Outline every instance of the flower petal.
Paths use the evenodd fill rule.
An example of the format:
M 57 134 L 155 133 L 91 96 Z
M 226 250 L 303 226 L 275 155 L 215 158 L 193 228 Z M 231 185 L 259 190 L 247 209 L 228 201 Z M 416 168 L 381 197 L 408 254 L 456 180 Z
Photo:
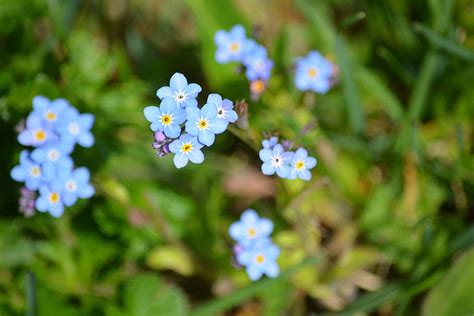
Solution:
M 188 84 L 186 77 L 182 74 L 177 72 L 171 77 L 170 82 L 170 88 L 174 91 L 184 91 L 184 90 Z
M 273 278 L 277 277 L 279 274 L 279 266 L 274 262 L 267 264 L 265 268 L 265 273 L 268 277 Z
M 181 168 L 187 165 L 188 161 L 188 156 L 182 153 L 178 153 L 177 155 L 176 153 L 173 159 L 174 163 L 177 168 Z
M 262 164 L 261 169 L 263 174 L 266 175 L 273 175 L 275 172 L 275 168 L 269 163 L 266 162 Z
M 90 147 L 94 144 L 94 138 L 93 134 L 89 132 L 84 132 L 86 133 L 81 133 L 78 138 L 78 143 L 83 147 L 89 148 Z
M 19 165 L 17 166 L 16 166 L 12 169 L 10 174 L 11 176 L 15 181 L 22 182 L 26 179 L 27 175 L 27 172 L 25 167 Z
M 259 152 L 259 156 L 262 161 L 268 161 L 273 154 L 272 150 L 268 149 L 261 149 Z
M 215 139 L 215 135 L 209 131 L 205 130 L 198 133 L 198 141 L 207 146 L 211 146 L 214 143 Z
M 258 222 L 259 218 L 259 217 L 255 210 L 251 209 L 247 209 L 242 213 L 241 218 L 240 217 L 242 224 L 243 222 L 245 226 L 253 226 Z
M 192 96 L 196 95 L 202 91 L 202 90 L 201 86 L 195 83 L 190 83 L 184 90 L 184 91 L 188 96 Z
M 179 127 L 180 126 L 175 124 L 171 124 L 167 126 L 164 126 L 163 130 L 165 135 L 170 138 L 178 138 L 181 132 L 181 128 Z
M 235 241 L 239 241 L 241 236 L 242 236 L 242 224 L 241 226 L 240 222 L 236 222 L 232 224 L 231 224 L 229 228 L 229 234 L 233 240 L 234 239 Z
M 162 87 L 156 91 L 156 96 L 161 100 L 165 98 L 174 98 L 174 94 L 171 88 L 167 86 L 163 87 Z
M 256 281 L 261 278 L 262 274 L 263 274 L 261 270 L 254 266 L 248 266 L 246 269 L 246 271 L 249 277 L 252 281 Z
M 149 122 L 153 122 L 157 120 L 158 120 L 161 115 L 161 112 L 159 108 L 155 106 L 149 106 L 145 108 L 143 112 L 145 117 Z
M 204 156 L 201 150 L 191 150 L 188 155 L 189 160 L 194 163 L 197 164 L 199 164 L 203 162 L 204 160 Z
M 215 134 L 219 134 L 224 132 L 227 128 L 228 127 L 228 123 L 226 120 L 218 118 L 217 118 L 213 120 L 209 127 L 210 131 Z
M 317 163 L 317 162 L 316 158 L 310 157 L 309 157 L 305 159 L 305 166 L 307 169 L 311 169 L 315 167 Z

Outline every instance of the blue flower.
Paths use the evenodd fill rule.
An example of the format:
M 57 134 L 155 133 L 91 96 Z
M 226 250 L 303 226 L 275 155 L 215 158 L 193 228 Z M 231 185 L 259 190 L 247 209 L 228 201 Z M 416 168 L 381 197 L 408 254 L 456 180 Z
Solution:
M 39 211 L 44 212 L 48 212 L 55 217 L 59 217 L 63 214 L 64 210 L 64 205 L 62 199 L 62 190 L 60 182 L 58 180 L 54 180 L 48 185 L 42 185 L 39 190 L 40 194 L 36 201 L 36 207 Z
M 24 150 L 20 153 L 20 164 L 14 167 L 11 171 L 11 177 L 15 180 L 19 182 L 25 182 L 25 186 L 30 190 L 37 190 L 43 182 L 44 180 L 43 174 L 41 166 L 37 163 L 30 159 L 28 151 Z
M 43 96 L 35 96 L 33 99 L 33 114 L 37 115 L 43 119 L 46 126 L 51 126 L 58 122 L 61 118 L 61 114 L 67 109 L 71 107 L 68 101 L 64 99 L 58 99 L 51 101 L 47 98 Z
M 229 228 L 229 235 L 236 241 L 243 246 L 246 247 L 250 245 L 257 240 L 269 237 L 273 229 L 273 223 L 268 219 L 264 218 L 260 218 L 256 212 L 252 209 L 248 209 L 243 212 L 239 221 L 233 223 Z
M 63 173 L 69 172 L 73 167 L 73 161 L 69 155 L 70 155 L 73 150 L 73 144 L 69 142 L 57 142 L 52 144 L 48 144 L 37 148 L 32 152 L 31 157 L 33 160 L 42 165 L 42 169 L 44 174 L 44 179 L 48 181 Z
M 265 148 L 259 151 L 259 156 L 263 163 L 261 167 L 263 174 L 268 175 L 272 175 L 276 172 L 279 177 L 283 178 L 287 178 L 290 173 L 290 169 L 289 164 L 293 157 L 293 152 L 285 152 L 283 146 L 278 144 L 271 149 Z
M 263 46 L 257 45 L 244 56 L 243 63 L 246 67 L 246 75 L 249 80 L 252 81 L 259 79 L 265 80 L 266 81 L 270 78 L 271 70 L 273 66 L 273 61 L 267 58 L 267 50 Z
M 220 30 L 215 34 L 214 41 L 218 48 L 215 55 L 216 61 L 219 63 L 228 63 L 234 61 L 242 61 L 245 54 L 249 49 L 255 45 L 253 40 L 247 39 L 244 27 L 241 25 L 236 25 L 228 32 Z
M 180 136 L 181 130 L 180 124 L 182 124 L 186 119 L 186 114 L 185 110 L 176 105 L 173 100 L 169 99 L 164 99 L 161 103 L 160 107 L 153 106 L 149 106 L 144 109 L 144 114 L 146 119 L 151 123 L 150 127 L 152 131 L 158 131 L 163 132 L 166 136 L 172 138 L 176 138 Z
M 159 99 L 162 100 L 168 99 L 173 101 L 177 106 L 182 108 L 189 107 L 197 107 L 197 102 L 196 97 L 202 90 L 201 86 L 195 83 L 188 84 L 186 77 L 180 73 L 174 73 L 170 80 L 170 87 L 166 86 L 158 89 L 156 94 Z
M 278 142 L 278 137 L 274 136 L 268 139 L 264 139 L 261 144 L 264 149 L 273 149 L 273 148 Z
M 60 181 L 62 190 L 62 200 L 66 206 L 71 206 L 77 202 L 77 198 L 87 199 L 93 196 L 95 192 L 94 187 L 90 183 L 90 174 L 87 168 L 81 167 L 69 172 L 66 176 L 61 177 Z
M 26 121 L 26 129 L 21 132 L 18 137 L 19 143 L 26 146 L 33 146 L 35 147 L 43 145 L 49 142 L 53 142 L 57 140 L 57 136 L 53 132 L 52 128 L 50 126 L 46 126 L 41 116 L 31 113 L 28 117 Z
M 173 158 L 174 163 L 177 168 L 181 168 L 187 165 L 188 161 L 189 160 L 194 163 L 198 164 L 204 162 L 204 156 L 201 150 L 202 146 L 198 141 L 196 137 L 188 134 L 184 134 L 178 139 L 169 144 L 169 148 L 171 152 L 175 153 L 174 160 Z
M 94 115 L 88 113 L 84 114 L 80 114 L 77 109 L 71 106 L 64 111 L 62 118 L 60 122 L 58 122 L 58 130 L 62 141 L 69 143 L 75 144 L 76 142 L 83 147 L 91 147 L 94 143 L 94 137 L 90 130 L 92 128 L 94 121 Z
M 193 136 L 197 136 L 200 143 L 209 146 L 213 144 L 215 139 L 215 134 L 219 134 L 225 131 L 229 123 L 225 120 L 217 117 L 217 108 L 211 103 L 206 103 L 200 110 L 196 107 L 190 107 L 186 108 L 186 112 L 188 117 L 185 127 L 186 132 Z
M 245 248 L 236 256 L 237 262 L 241 265 L 246 267 L 246 271 L 250 279 L 253 281 L 260 279 L 264 275 L 273 278 L 277 277 L 279 274 L 279 267 L 276 261 L 280 253 L 280 249 L 267 238 L 263 238 L 258 240 L 250 247 Z
M 308 154 L 306 150 L 300 147 L 295 153 L 291 162 L 291 170 L 290 174 L 288 178 L 291 179 L 295 179 L 298 177 L 303 180 L 308 181 L 311 179 L 311 173 L 309 170 L 315 167 L 317 163 L 316 159 L 312 157 L 308 157 Z
M 237 113 L 233 110 L 234 107 L 232 101 L 225 99 L 223 100 L 221 96 L 218 94 L 210 94 L 208 97 L 207 102 L 208 104 L 212 104 L 216 108 L 217 114 L 217 118 L 224 119 L 225 121 L 229 123 L 233 123 L 237 121 L 238 117 Z
M 297 60 L 296 65 L 295 86 L 301 91 L 306 91 L 311 90 L 321 94 L 327 93 L 331 86 L 331 77 L 333 73 L 333 68 L 332 64 L 319 53 L 315 51 L 311 51 L 306 57 Z

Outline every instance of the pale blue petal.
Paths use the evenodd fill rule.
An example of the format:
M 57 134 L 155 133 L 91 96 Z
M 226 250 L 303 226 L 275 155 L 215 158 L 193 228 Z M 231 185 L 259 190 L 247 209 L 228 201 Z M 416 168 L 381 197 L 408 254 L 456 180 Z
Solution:
M 260 219 L 260 220 L 257 227 L 257 231 L 259 232 L 260 236 L 269 236 L 273 230 L 273 222 L 268 219 L 262 218 L 264 219 Z
M 43 96 L 35 96 L 33 99 L 33 108 L 35 111 L 42 112 L 46 111 L 46 110 L 49 106 L 50 102 L 49 99 Z
M 156 95 L 159 99 L 170 98 L 174 98 L 174 94 L 170 87 L 166 86 L 157 90 Z
M 214 105 L 210 104 L 206 104 L 202 107 L 201 112 L 201 113 L 205 118 L 210 119 L 212 119 L 216 117 L 217 115 L 217 109 Z
M 12 169 L 10 174 L 11 176 L 15 181 L 22 182 L 26 179 L 28 173 L 27 172 L 26 168 L 23 167 L 19 165 L 20 166 L 16 166 Z
M 255 226 L 257 223 L 259 219 L 259 217 L 255 210 L 251 209 L 247 209 L 247 210 L 243 212 L 240 219 L 242 223 L 246 226 Z
M 80 126 L 84 129 L 87 130 L 91 129 L 94 123 L 95 118 L 93 114 L 87 113 L 81 115 L 78 121 Z
M 252 252 L 244 251 L 236 256 L 238 257 L 236 258 L 238 263 L 245 266 L 252 262 L 253 258 Z
M 27 130 L 23 130 L 18 136 L 18 142 L 22 145 L 28 146 L 33 143 L 33 139 L 32 134 Z
M 190 121 L 196 121 L 199 119 L 200 115 L 200 110 L 196 107 L 186 107 L 186 111 L 188 119 L 188 123 Z
M 219 46 L 227 46 L 229 42 L 228 38 L 229 36 L 227 32 L 222 30 L 220 30 L 216 32 L 214 38 L 214 42 Z
M 160 121 L 156 121 L 151 124 L 150 125 L 150 129 L 155 132 L 158 131 L 163 131 L 163 126 Z
M 77 200 L 77 196 L 75 194 L 68 192 L 67 192 L 63 194 L 62 198 L 65 205 L 69 207 L 75 204 Z
M 206 130 L 202 131 L 198 134 L 198 141 L 207 146 L 211 146 L 214 143 L 215 139 L 215 135 L 209 131 Z
M 218 63 L 223 64 L 227 63 L 231 60 L 231 56 L 229 54 L 227 49 L 219 49 L 215 54 L 215 58 Z
M 259 156 L 262 161 L 268 161 L 273 154 L 272 150 L 268 149 L 261 149 L 259 152 Z
M 178 108 L 173 113 L 173 123 L 178 124 L 178 125 L 183 123 L 186 121 L 187 117 L 186 112 L 184 109 Z
M 81 133 L 78 138 L 78 143 L 83 147 L 89 148 L 90 147 L 94 144 L 94 138 L 93 134 L 89 132 L 84 132 L 86 133 Z
M 210 94 L 207 99 L 207 103 L 212 103 L 218 106 L 222 104 L 222 97 L 218 94 Z
M 184 92 L 190 96 L 192 96 L 196 95 L 202 91 L 202 90 L 201 86 L 195 83 L 190 83 L 184 90 Z
M 161 112 L 159 108 L 155 106 L 149 106 L 145 108 L 143 112 L 146 119 L 150 122 L 154 122 L 154 121 L 158 120 L 161 115 Z
M 305 166 L 307 169 L 311 169 L 315 167 L 317 163 L 317 160 L 316 159 L 312 157 L 309 157 L 305 159 Z
M 185 131 L 191 135 L 196 136 L 198 135 L 199 131 L 198 127 L 197 126 L 196 121 L 192 120 L 188 120 L 185 124 Z
M 175 103 L 172 99 L 167 98 L 163 100 L 160 105 L 160 109 L 161 113 L 166 114 L 170 114 L 176 110 L 177 108 L 176 104 Z
M 187 155 L 179 153 L 175 155 L 173 159 L 174 163 L 177 168 L 181 168 L 187 165 L 188 161 L 188 159 Z
M 232 224 L 231 225 L 229 228 L 229 234 L 233 240 L 234 239 L 235 241 L 239 241 L 242 235 L 242 224 L 241 226 L 240 222 L 236 222 Z
M 303 148 L 298 148 L 295 153 L 295 158 L 306 158 L 307 156 L 307 151 Z
M 246 271 L 249 277 L 252 281 L 255 281 L 261 278 L 262 274 L 263 274 L 261 270 L 254 266 L 248 266 L 246 269 Z
M 78 167 L 74 172 L 74 180 L 78 183 L 85 183 L 89 182 L 90 177 L 90 173 L 88 169 L 84 167 Z
M 48 207 L 48 203 L 46 197 L 41 196 L 36 200 L 35 205 L 36 207 L 39 211 L 44 212 L 46 211 Z
M 277 175 L 281 178 L 287 178 L 289 176 L 290 172 L 290 168 L 287 166 L 281 166 L 281 167 L 276 169 L 276 171 Z
M 273 262 L 268 264 L 267 264 L 265 268 L 265 273 L 268 277 L 273 278 L 277 277 L 278 276 L 280 271 L 279 270 L 279 265 Z
M 196 164 L 199 164 L 203 162 L 204 160 L 204 156 L 201 150 L 191 150 L 188 155 L 190 161 Z
M 226 118 L 229 122 L 233 123 L 237 121 L 238 117 L 238 116 L 236 112 L 232 110 L 229 110 L 226 114 Z
M 53 217 L 59 217 L 63 214 L 64 210 L 64 208 L 63 204 L 59 203 L 55 204 L 57 205 L 51 206 L 50 205 L 49 212 Z
M 228 123 L 226 120 L 218 118 L 217 118 L 213 120 L 209 127 L 210 131 L 215 134 L 219 134 L 224 132 L 226 129 L 228 125 Z
M 89 184 L 83 184 L 78 188 L 77 193 L 78 197 L 85 199 L 91 198 L 95 193 L 95 190 L 93 186 Z
M 238 39 L 245 39 L 246 37 L 246 33 L 244 27 L 241 25 L 236 25 L 231 29 L 230 33 L 233 38 Z
M 176 73 L 171 77 L 170 82 L 170 86 L 173 91 L 184 91 L 185 88 L 188 84 L 187 80 L 183 74 L 179 73 Z
M 299 177 L 303 180 L 308 181 L 310 180 L 312 176 L 310 171 L 306 169 L 304 169 L 299 172 Z
M 263 174 L 266 175 L 273 175 L 275 172 L 275 168 L 269 163 L 266 162 L 262 164 L 261 169 Z
M 188 98 L 188 99 L 183 102 L 182 101 L 181 107 L 184 108 L 191 108 L 189 107 L 197 108 L 198 104 L 197 100 L 194 98 Z
M 170 143 L 169 146 L 170 151 L 174 153 L 178 153 L 180 150 L 182 145 L 182 141 L 179 139 Z
M 181 132 L 181 128 L 179 127 L 180 126 L 175 124 L 171 124 L 167 126 L 164 126 L 163 130 L 165 135 L 170 138 L 178 138 Z

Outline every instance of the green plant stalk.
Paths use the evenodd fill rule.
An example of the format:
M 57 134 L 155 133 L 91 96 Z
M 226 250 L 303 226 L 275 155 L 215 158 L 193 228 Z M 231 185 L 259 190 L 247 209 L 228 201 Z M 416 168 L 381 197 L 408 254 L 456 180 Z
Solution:
M 29 271 L 26 275 L 25 280 L 26 295 L 27 301 L 27 305 L 26 316 L 35 316 L 36 314 L 37 307 L 36 286 L 36 280 L 35 276 L 33 272 Z
M 275 283 L 289 278 L 295 272 L 307 266 L 317 263 L 322 258 L 319 256 L 314 256 L 306 259 L 299 264 L 292 267 L 280 274 L 280 276 L 274 279 L 269 279 L 269 278 L 253 283 L 246 287 L 231 294 L 231 295 L 221 298 L 219 298 L 209 303 L 200 306 L 190 313 L 191 316 L 200 316 L 215 315 L 241 303 L 270 287 Z

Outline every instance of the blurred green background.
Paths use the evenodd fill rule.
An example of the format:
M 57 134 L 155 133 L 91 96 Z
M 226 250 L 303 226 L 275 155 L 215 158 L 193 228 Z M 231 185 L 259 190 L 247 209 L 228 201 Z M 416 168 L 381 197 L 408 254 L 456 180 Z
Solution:
M 467 0 L 317 0 L 103 0 L 0 0 L 0 211 L 0 315 L 81 315 L 313 315 L 322 313 L 352 315 L 474 315 L 474 176 L 473 172 L 474 62 L 474 4 Z M 15 125 L 30 112 L 32 98 L 39 94 L 52 98 L 65 97 L 82 112 L 94 113 L 96 144 L 92 149 L 76 148 L 73 157 L 77 165 L 90 167 L 97 195 L 68 209 L 60 220 L 41 213 L 29 219 L 18 213 L 18 184 L 8 176 L 22 148 L 16 141 Z M 145 106 L 158 103 L 154 93 L 178 70 L 202 86 L 201 104 L 209 93 L 218 93 L 234 101 L 246 99 L 249 105 L 249 127 L 220 135 L 214 147 L 205 149 L 206 161 L 177 171 L 170 156 L 159 160 L 151 147 L 152 136 L 142 111 Z M 251 284 L 243 270 L 234 269 L 228 227 L 249 206 L 275 222 L 274 241 L 283 249 L 279 260 L 282 276 Z M 228 29 L 235 24 L 244 24 L 268 50 L 276 65 L 267 90 L 259 101 L 250 101 L 246 77 L 236 71 L 236 64 L 220 65 L 215 62 L 213 36 L 218 29 Z M 319 160 L 310 183 L 263 177 L 257 152 L 263 132 L 275 132 L 305 148 Z M 326 96 L 298 92 L 293 85 L 292 62 L 312 49 L 319 50 L 340 66 L 340 81 Z M 36 286 L 26 286 L 25 281 L 28 270 L 36 276 Z

